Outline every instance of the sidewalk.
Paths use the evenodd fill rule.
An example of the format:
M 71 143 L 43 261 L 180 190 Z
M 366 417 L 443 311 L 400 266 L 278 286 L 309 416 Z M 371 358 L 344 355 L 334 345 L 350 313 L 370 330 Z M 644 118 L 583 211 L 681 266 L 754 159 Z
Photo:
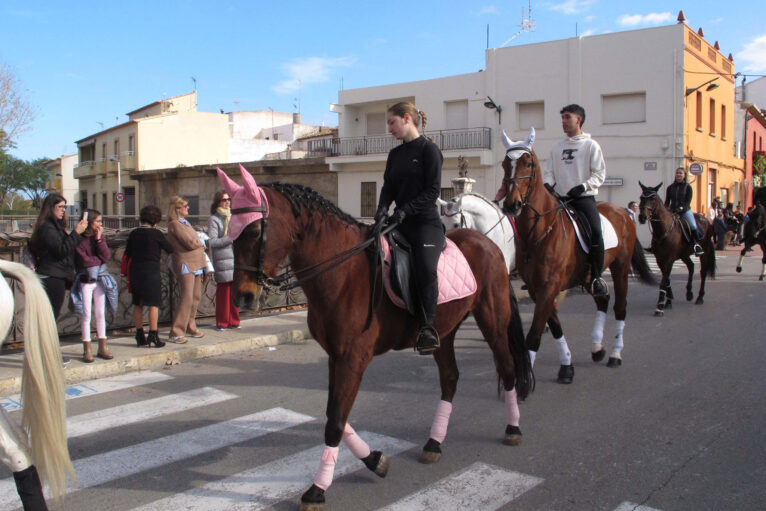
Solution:
M 215 331 L 215 318 L 205 318 L 197 325 L 204 334 L 203 338 L 196 339 L 189 337 L 189 343 L 182 345 L 168 343 L 162 348 L 137 347 L 133 334 L 110 333 L 108 347 L 114 356 L 113 360 L 103 360 L 94 356 L 95 361 L 89 364 L 82 362 L 82 343 L 65 342 L 62 346 L 62 355 L 71 360 L 64 369 L 66 382 L 70 384 L 88 380 L 123 374 L 128 372 L 159 369 L 165 366 L 218 355 L 245 351 L 282 344 L 304 344 L 311 338 L 306 322 L 307 309 L 243 319 L 240 329 L 232 329 L 221 332 Z M 20 392 L 23 352 L 0 355 L 0 397 Z M 161 337 L 166 340 L 168 327 L 160 328 Z M 94 355 L 97 345 L 94 341 Z

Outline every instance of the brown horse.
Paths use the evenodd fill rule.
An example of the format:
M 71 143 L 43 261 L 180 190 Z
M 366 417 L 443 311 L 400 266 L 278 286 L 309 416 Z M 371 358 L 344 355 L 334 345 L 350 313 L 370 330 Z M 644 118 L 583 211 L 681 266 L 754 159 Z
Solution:
M 374 240 L 372 227 L 358 222 L 312 190 L 298 185 L 272 183 L 259 188 L 250 174 L 242 168 L 243 188 L 219 170 L 219 176 L 233 199 L 232 222 L 235 233 L 242 230 L 234 242 L 235 268 L 233 299 L 251 302 L 260 293 L 262 285 L 270 288 L 296 274 L 308 302 L 308 325 L 312 335 L 329 356 L 329 391 L 326 413 L 325 448 L 315 482 L 302 497 L 302 509 L 321 509 L 325 499 L 324 492 L 331 483 L 340 440 L 378 476 L 385 476 L 389 461 L 380 451 L 371 451 L 347 422 L 365 370 L 376 354 L 413 347 L 416 339 L 416 321 L 390 301 L 383 289 L 382 272 L 375 251 L 363 249 Z M 513 446 L 521 441 L 516 400 L 526 397 L 534 385 L 531 364 L 525 348 L 518 310 L 513 307 L 513 290 L 509 287 L 508 272 L 501 252 L 493 242 L 476 231 L 457 229 L 447 235 L 464 253 L 477 282 L 477 291 L 471 296 L 439 305 L 435 323 L 442 345 L 433 355 L 439 369 L 441 397 L 429 439 L 421 455 L 421 462 L 432 463 L 438 461 L 458 380 L 454 346 L 455 333 L 468 314 L 472 313 L 492 352 L 499 380 L 505 390 L 507 419 L 505 442 Z M 298 271 L 279 274 L 288 265 Z
M 534 129 L 525 142 L 512 142 L 503 132 L 502 136 L 507 152 L 502 164 L 504 171 L 503 184 L 495 199 L 503 199 L 503 210 L 516 217 L 517 237 L 517 268 L 528 288 L 530 296 L 535 303 L 533 322 L 526 338 L 527 348 L 533 352 L 537 352 L 546 320 L 558 346 L 561 366 L 558 375 L 558 383 L 571 383 L 574 373 L 571 357 L 554 304 L 557 295 L 560 291 L 585 284 L 589 277 L 588 256 L 579 246 L 575 230 L 559 201 L 544 188 L 540 164 L 532 147 L 534 140 Z M 605 251 L 604 266 L 609 268 L 613 279 L 615 300 L 614 308 L 617 330 L 612 351 L 607 364 L 610 368 L 621 366 L 629 271 L 632 266 L 643 282 L 652 283 L 653 279 L 636 234 L 635 226 L 625 209 L 602 201 L 598 206 L 599 213 L 611 223 L 616 233 L 617 245 Z M 596 363 L 604 358 L 603 331 L 610 296 L 594 297 L 598 310 L 592 336 L 592 358 Z
M 673 295 L 670 280 L 673 263 L 680 258 L 688 268 L 688 277 L 686 287 L 686 301 L 693 300 L 692 284 L 694 269 L 694 263 L 691 258 L 693 254 L 693 244 L 683 235 L 680 215 L 672 213 L 666 208 L 657 193 L 662 184 L 652 187 L 648 187 L 639 182 L 642 190 L 639 206 L 639 220 L 643 225 L 649 219 L 652 235 L 652 250 L 662 275 L 658 300 L 654 316 L 663 316 L 665 309 L 672 308 Z M 701 281 L 696 304 L 704 304 L 706 276 L 714 277 L 716 268 L 715 249 L 713 242 L 713 228 L 704 216 L 695 213 L 695 220 L 705 234 L 701 242 L 704 252 L 700 257 L 700 277 Z
M 742 262 L 747 252 L 751 250 L 753 246 L 759 245 L 763 254 L 762 259 L 762 266 L 759 280 L 763 281 L 766 274 L 766 209 L 763 205 L 758 203 L 753 210 L 748 213 L 748 221 L 745 225 L 743 231 L 743 248 L 740 253 L 736 268 L 737 273 L 742 272 Z M 760 190 L 766 190 L 766 188 L 760 188 Z

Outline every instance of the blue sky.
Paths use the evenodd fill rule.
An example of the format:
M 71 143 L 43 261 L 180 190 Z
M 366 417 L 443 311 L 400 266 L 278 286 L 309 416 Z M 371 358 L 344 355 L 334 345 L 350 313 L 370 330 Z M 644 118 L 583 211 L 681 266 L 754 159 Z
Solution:
M 530 43 L 528 32 L 511 39 L 518 32 L 523 10 L 528 18 L 528 0 L 486 2 L 371 0 L 349 2 L 323 1 L 187 1 L 77 2 L 0 0 L 0 60 L 14 71 L 37 114 L 31 129 L 18 138 L 14 156 L 26 159 L 77 152 L 74 141 L 126 120 L 125 113 L 157 100 L 193 91 L 196 77 L 199 111 L 267 110 L 291 112 L 300 109 L 304 123 L 337 125 L 337 115 L 329 112 L 329 103 L 337 101 L 337 90 L 425 79 L 482 70 L 489 26 L 489 47 Z M 672 24 L 681 8 L 692 28 L 702 27 L 709 42 L 719 41 L 723 54 L 733 53 L 737 72 L 766 75 L 766 2 L 755 0 L 722 2 L 703 0 L 674 4 L 664 1 L 625 2 L 613 0 L 532 0 L 532 17 L 536 26 L 530 41 L 537 42 Z

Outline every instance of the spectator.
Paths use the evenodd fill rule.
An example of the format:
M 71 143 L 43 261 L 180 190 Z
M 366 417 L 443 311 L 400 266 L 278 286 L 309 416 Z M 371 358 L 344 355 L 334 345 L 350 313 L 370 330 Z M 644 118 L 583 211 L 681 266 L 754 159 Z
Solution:
M 87 219 L 88 225 L 76 250 L 76 256 L 75 260 L 78 273 L 76 281 L 79 286 L 79 293 L 82 305 L 81 320 L 81 331 L 83 346 L 83 362 L 92 363 L 93 359 L 91 347 L 91 314 L 95 315 L 97 337 L 99 346 L 97 356 L 108 361 L 114 357 L 106 348 L 106 321 L 105 317 L 106 299 L 106 289 L 102 281 L 99 277 L 109 260 L 111 252 L 107 245 L 103 232 L 102 216 L 99 211 L 92 209 L 87 209 L 83 215 L 83 219 Z
M 161 280 L 160 263 L 162 250 L 168 253 L 173 253 L 173 248 L 164 235 L 156 227 L 162 216 L 161 210 L 152 204 L 140 209 L 140 226 L 132 231 L 128 239 L 125 253 L 129 261 L 128 268 L 129 289 L 132 295 L 133 313 L 133 319 L 136 330 L 136 341 L 138 346 L 154 346 L 159 348 L 165 346 L 165 342 L 159 338 L 158 325 L 159 307 L 161 303 Z M 143 323 L 143 307 L 148 308 L 149 333 L 148 337 L 144 334 Z
M 633 220 L 634 224 L 638 224 L 638 220 L 639 208 L 638 203 L 635 201 L 629 201 L 627 209 L 632 220 Z
M 74 255 L 76 248 L 82 240 L 81 234 L 86 230 L 88 223 L 84 218 L 79 221 L 72 232 L 68 234 L 65 229 L 67 224 L 66 217 L 66 199 L 58 193 L 50 193 L 44 200 L 29 243 L 30 251 L 33 257 L 36 271 L 39 275 L 51 303 L 55 317 L 58 318 L 67 288 L 71 287 L 74 277 Z
M 189 209 L 188 202 L 181 197 L 175 196 L 170 199 L 169 211 L 168 240 L 173 248 L 172 268 L 179 285 L 180 299 L 175 311 L 170 335 L 168 342 L 183 344 L 187 343 L 186 333 L 195 338 L 205 336 L 196 326 L 196 314 L 198 305 L 201 298 L 201 281 L 206 262 L 204 247 L 196 231 L 185 218 L 188 214 Z
M 708 211 L 708 218 L 711 223 L 714 223 L 717 216 L 717 214 L 719 207 L 719 202 L 717 198 L 712 200 L 712 202 L 710 207 Z
M 715 238 L 716 250 L 724 250 L 725 246 L 725 237 L 727 230 L 726 224 L 724 218 L 723 211 L 718 208 L 713 224 Z
M 216 285 L 216 330 L 222 331 L 228 328 L 240 328 L 239 308 L 232 301 L 231 292 L 234 270 L 233 242 L 228 236 L 228 227 L 231 214 L 231 199 L 228 193 L 219 190 L 215 195 L 211 208 L 211 215 L 208 221 L 208 246 L 210 247 Z

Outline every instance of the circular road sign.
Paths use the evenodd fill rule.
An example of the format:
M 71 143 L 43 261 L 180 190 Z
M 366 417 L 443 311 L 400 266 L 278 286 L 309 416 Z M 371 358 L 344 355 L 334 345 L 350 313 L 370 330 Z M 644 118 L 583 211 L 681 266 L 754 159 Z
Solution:
M 703 172 L 703 166 L 701 163 L 695 162 L 689 166 L 689 172 L 693 175 L 698 176 L 702 174 Z
M 125 194 L 121 192 L 117 192 L 115 195 L 115 200 L 118 202 L 123 202 L 125 198 Z

